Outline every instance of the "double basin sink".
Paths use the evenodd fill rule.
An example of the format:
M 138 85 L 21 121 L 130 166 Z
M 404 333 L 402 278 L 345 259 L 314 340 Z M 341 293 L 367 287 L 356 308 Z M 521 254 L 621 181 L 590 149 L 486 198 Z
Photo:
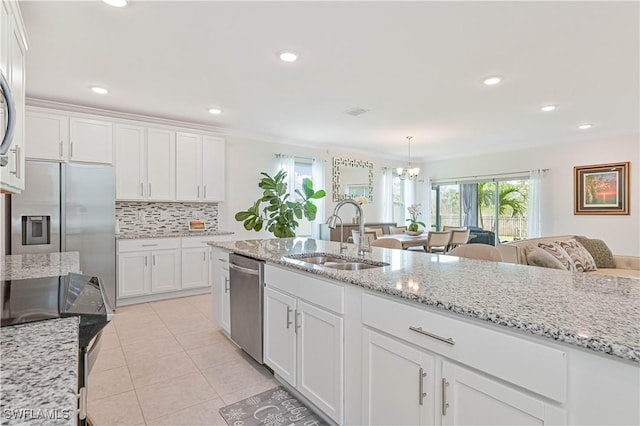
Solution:
M 351 271 L 358 270 L 363 270 L 388 266 L 390 265 L 387 263 L 350 257 L 337 256 L 323 253 L 308 253 L 310 254 L 305 254 L 285 256 L 285 260 L 294 263 L 301 264 L 308 267 L 319 266 L 326 268 Z

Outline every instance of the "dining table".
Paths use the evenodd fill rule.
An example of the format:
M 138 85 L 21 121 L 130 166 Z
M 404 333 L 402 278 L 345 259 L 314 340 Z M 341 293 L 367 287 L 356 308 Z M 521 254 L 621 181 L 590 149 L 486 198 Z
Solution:
M 396 239 L 402 243 L 402 249 L 406 250 L 411 247 L 416 247 L 421 246 L 426 249 L 428 233 L 424 233 L 416 236 L 409 235 L 404 233 L 402 234 L 385 234 L 376 238 L 379 239 Z

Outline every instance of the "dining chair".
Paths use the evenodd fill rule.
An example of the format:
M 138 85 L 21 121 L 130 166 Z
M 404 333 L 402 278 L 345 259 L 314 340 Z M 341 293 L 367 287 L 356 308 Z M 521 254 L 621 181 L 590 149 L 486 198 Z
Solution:
M 449 244 L 451 236 L 451 232 L 447 231 L 430 231 L 427 237 L 427 241 L 425 245 L 425 250 L 430 253 L 439 252 L 445 252 Z
M 366 227 L 364 232 L 371 231 L 375 232 L 376 236 L 376 238 L 382 236 L 384 233 L 384 231 L 382 227 Z
M 403 246 L 401 241 L 393 238 L 385 238 L 381 239 L 377 239 L 371 242 L 371 246 L 381 247 L 393 249 L 403 249 Z
M 405 226 L 399 226 L 397 227 L 389 226 L 390 234 L 400 234 L 404 233 L 407 229 L 407 227 Z
M 465 244 L 457 247 L 450 251 L 448 255 L 475 259 L 502 262 L 502 257 L 501 252 L 494 246 L 486 244 Z
M 448 250 L 449 251 L 461 245 L 465 244 L 469 241 L 470 231 L 469 229 L 460 230 L 456 229 L 457 230 L 451 230 L 451 237 Z

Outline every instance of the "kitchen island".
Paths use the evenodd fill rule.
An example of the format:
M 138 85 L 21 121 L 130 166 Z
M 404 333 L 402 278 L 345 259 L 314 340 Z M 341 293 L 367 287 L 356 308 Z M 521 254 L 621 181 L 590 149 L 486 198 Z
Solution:
M 77 419 L 78 397 L 77 399 L 78 376 L 79 317 L 70 317 L 3 327 L 0 336 L 1 360 L 0 383 L 2 390 L 0 398 L 2 424 L 76 425 Z M 64 252 L 60 253 L 14 255 L 2 256 L 1 280 L 13 280 L 50 277 L 79 272 L 79 252 Z
M 546 423 L 576 424 L 587 423 L 638 423 L 640 376 L 640 288 L 634 280 L 612 277 L 600 277 L 543 268 L 377 248 L 365 256 L 365 262 L 385 262 L 389 266 L 355 271 L 337 270 L 322 266 L 306 264 L 290 259 L 304 253 L 320 253 L 357 258 L 354 244 L 341 254 L 338 243 L 299 238 L 209 243 L 214 247 L 265 261 L 265 349 L 275 331 L 269 329 L 270 287 L 282 301 L 287 297 L 326 308 L 339 320 L 334 322 L 342 340 L 341 355 L 337 357 L 340 395 L 333 397 L 345 409 L 332 412 L 335 422 L 364 424 L 381 421 L 390 423 L 439 421 L 446 424 L 499 421 L 472 410 L 474 404 L 486 405 L 488 397 L 526 414 L 526 418 L 503 416 L 513 422 L 528 423 L 532 419 Z M 416 411 L 416 417 L 390 418 L 375 410 L 375 404 L 404 393 L 397 388 L 387 395 L 375 383 L 397 384 L 396 378 L 378 372 L 379 368 L 398 359 L 402 352 L 404 360 L 415 359 L 416 370 L 429 373 L 420 389 L 431 401 L 415 398 L 416 406 L 404 407 L 400 412 Z M 303 289 L 332 284 L 319 292 L 339 300 L 337 304 L 312 295 L 298 296 Z M 287 374 L 271 361 L 266 349 L 265 361 L 281 378 Z M 291 310 L 298 319 L 298 309 L 291 303 L 282 302 L 288 319 Z M 399 378 L 408 362 L 393 364 Z M 465 418 L 465 409 L 475 414 Z

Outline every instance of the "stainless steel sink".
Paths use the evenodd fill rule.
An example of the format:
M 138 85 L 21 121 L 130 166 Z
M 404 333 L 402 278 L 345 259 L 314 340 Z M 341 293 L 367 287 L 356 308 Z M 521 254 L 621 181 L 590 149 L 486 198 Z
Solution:
M 338 257 L 323 253 L 314 253 L 310 254 L 303 254 L 286 256 L 284 257 L 286 261 L 309 267 L 317 266 L 340 270 L 345 270 L 352 271 L 369 269 L 382 267 L 390 265 L 386 263 L 369 260 L 363 260 L 358 258 L 344 257 Z

